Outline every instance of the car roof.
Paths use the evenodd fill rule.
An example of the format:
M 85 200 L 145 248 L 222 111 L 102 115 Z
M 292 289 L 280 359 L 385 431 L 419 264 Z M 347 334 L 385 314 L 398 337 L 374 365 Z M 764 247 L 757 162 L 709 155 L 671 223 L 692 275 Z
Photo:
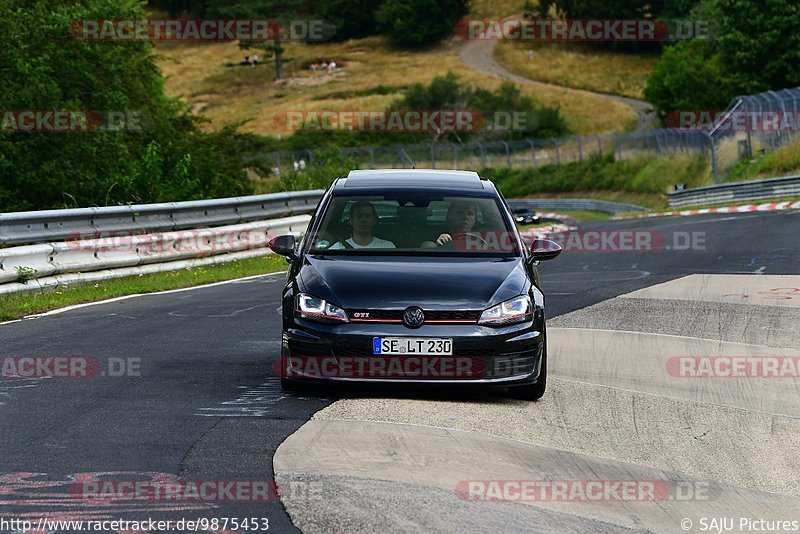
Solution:
M 346 178 L 341 178 L 335 188 L 348 190 L 363 189 L 375 190 L 380 189 L 420 189 L 462 191 L 467 190 L 474 192 L 494 189 L 488 186 L 489 182 L 483 179 L 473 171 L 414 169 L 381 169 L 377 170 L 351 170 Z

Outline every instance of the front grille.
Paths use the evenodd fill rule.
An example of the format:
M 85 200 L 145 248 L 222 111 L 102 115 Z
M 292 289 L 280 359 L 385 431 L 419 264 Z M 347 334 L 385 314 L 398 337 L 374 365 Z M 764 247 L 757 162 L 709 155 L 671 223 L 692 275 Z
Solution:
M 458 310 L 453 311 L 426 311 L 426 320 L 444 320 L 477 322 L 481 314 L 481 311 L 476 311 L 468 310 L 464 311 Z
M 453 324 L 464 323 L 476 323 L 482 312 L 471 310 L 423 310 L 425 315 L 425 323 L 430 322 L 445 323 L 452 322 Z M 347 312 L 351 322 L 402 322 L 403 318 L 404 310 L 357 309 L 348 309 Z

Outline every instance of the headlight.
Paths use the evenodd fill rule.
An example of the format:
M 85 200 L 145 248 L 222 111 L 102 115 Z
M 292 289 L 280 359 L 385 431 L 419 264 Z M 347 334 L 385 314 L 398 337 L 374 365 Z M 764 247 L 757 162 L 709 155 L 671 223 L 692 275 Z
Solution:
M 297 302 L 296 311 L 304 318 L 324 322 L 349 322 L 346 312 L 342 309 L 322 299 L 304 293 L 300 293 L 297 298 Z
M 530 319 L 533 313 L 533 307 L 529 295 L 522 295 L 508 300 L 501 303 L 484 311 L 479 319 L 478 324 L 490 325 L 494 326 L 515 324 L 524 322 Z

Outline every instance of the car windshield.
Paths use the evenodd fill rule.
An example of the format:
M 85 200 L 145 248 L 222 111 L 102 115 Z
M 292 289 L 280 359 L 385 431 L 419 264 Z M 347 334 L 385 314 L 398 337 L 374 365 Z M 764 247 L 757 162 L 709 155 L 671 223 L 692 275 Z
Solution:
M 308 237 L 309 241 L 308 249 L 311 253 L 350 254 L 401 254 L 518 256 L 520 252 L 518 237 L 502 215 L 497 199 L 450 195 L 416 193 L 412 195 L 391 194 L 364 196 L 333 196 L 320 222 Z

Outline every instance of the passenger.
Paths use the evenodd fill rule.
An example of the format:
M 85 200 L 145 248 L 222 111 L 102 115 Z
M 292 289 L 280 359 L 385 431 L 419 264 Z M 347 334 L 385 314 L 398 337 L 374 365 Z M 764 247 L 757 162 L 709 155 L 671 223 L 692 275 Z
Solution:
M 373 248 L 396 248 L 394 243 L 373 236 L 373 230 L 378 221 L 377 213 L 372 203 L 364 200 L 365 201 L 358 201 L 351 205 L 349 213 L 349 222 L 352 229 L 352 237 L 344 241 L 336 242 L 329 250 L 348 249 Z

